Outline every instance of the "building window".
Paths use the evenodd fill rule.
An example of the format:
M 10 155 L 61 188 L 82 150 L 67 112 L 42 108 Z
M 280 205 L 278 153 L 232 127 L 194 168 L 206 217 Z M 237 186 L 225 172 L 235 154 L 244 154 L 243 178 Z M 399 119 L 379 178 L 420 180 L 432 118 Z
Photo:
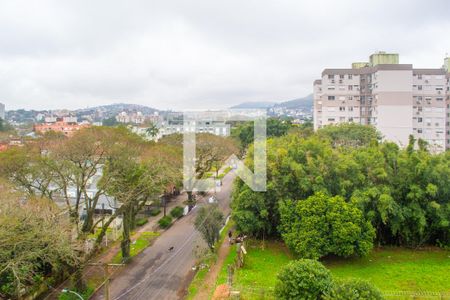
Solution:
M 335 86 L 328 86 L 328 90 L 335 90 Z
M 419 74 L 417 75 L 418 79 L 422 79 L 422 74 Z
M 348 96 L 348 100 L 353 100 L 353 96 Z
M 335 100 L 335 96 L 328 96 L 328 100 L 332 101 Z
M 352 74 L 349 74 L 348 77 L 348 79 L 352 79 Z
M 420 116 L 418 119 L 418 123 L 422 123 L 423 121 L 423 120 Z
M 340 112 L 341 111 L 345 111 L 345 107 L 339 107 Z
M 338 78 L 343 79 L 346 77 L 344 75 L 339 75 L 341 76 Z
M 328 79 L 334 79 L 334 75 L 328 75 Z
M 422 85 L 419 85 L 417 86 L 418 90 L 422 90 Z
M 353 90 L 353 86 L 351 85 L 349 85 L 348 88 L 348 90 L 351 90 L 349 91 Z
M 423 130 L 420 128 L 418 129 L 417 130 L 418 133 L 422 133 Z

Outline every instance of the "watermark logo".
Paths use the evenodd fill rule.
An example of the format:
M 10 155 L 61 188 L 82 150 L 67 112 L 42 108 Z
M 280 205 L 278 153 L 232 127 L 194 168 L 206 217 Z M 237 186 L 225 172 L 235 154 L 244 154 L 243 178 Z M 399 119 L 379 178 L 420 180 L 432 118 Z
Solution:
M 224 162 L 224 166 L 230 166 L 238 177 L 254 191 L 266 191 L 267 174 L 266 161 L 266 110 L 236 110 L 211 111 L 187 111 L 183 113 L 183 177 L 184 189 L 187 191 L 206 191 L 219 188 L 214 178 L 197 178 L 199 166 L 202 162 L 201 157 L 197 157 L 196 150 L 196 133 L 210 133 L 223 136 L 230 136 L 230 127 L 229 123 L 233 121 L 251 121 L 253 124 L 254 140 L 253 147 L 253 171 L 248 167 L 234 154 L 230 155 Z

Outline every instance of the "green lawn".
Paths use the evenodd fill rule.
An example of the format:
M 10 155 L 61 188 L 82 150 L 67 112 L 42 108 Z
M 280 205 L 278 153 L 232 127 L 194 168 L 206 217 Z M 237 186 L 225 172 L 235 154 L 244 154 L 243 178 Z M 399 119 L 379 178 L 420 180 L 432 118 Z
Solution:
M 400 248 L 385 248 L 374 250 L 367 258 L 341 259 L 329 259 L 324 261 L 325 266 L 330 269 L 335 278 L 361 278 L 372 282 L 383 291 L 411 291 L 450 292 L 450 252 L 435 248 L 426 250 L 415 250 Z M 276 275 L 282 266 L 286 265 L 293 257 L 283 243 L 271 241 L 265 243 L 265 250 L 261 246 L 261 242 L 248 241 L 246 260 L 243 268 L 236 271 L 234 278 L 234 286 L 243 288 L 242 293 L 243 299 L 257 299 L 261 289 L 268 291 L 272 290 L 276 282 Z M 226 283 L 227 273 L 226 267 L 228 263 L 232 264 L 236 255 L 235 248 L 228 257 L 216 284 Z
M 450 252 L 441 250 L 436 248 L 427 250 L 415 250 L 400 248 L 383 248 L 382 250 L 376 249 L 367 258 L 330 260 L 325 262 L 326 267 L 328 267 L 336 278 L 343 278 L 354 277 L 366 279 L 373 283 L 383 291 L 421 291 L 450 292 Z
M 274 287 L 276 282 L 276 274 L 280 268 L 288 263 L 292 258 L 292 257 L 288 250 L 282 243 L 270 241 L 266 241 L 263 249 L 262 243 L 248 242 L 246 246 L 247 254 L 245 257 L 244 267 L 236 271 L 235 278 L 237 285 L 259 287 Z M 236 253 L 235 248 L 232 252 Z
M 135 256 L 141 252 L 146 248 L 151 245 L 151 244 L 155 238 L 159 236 L 159 233 L 155 232 L 143 232 L 140 236 L 135 242 L 131 244 L 130 251 L 131 258 Z M 113 258 L 112 263 L 121 263 L 122 261 L 122 254 L 119 250 L 119 253 Z

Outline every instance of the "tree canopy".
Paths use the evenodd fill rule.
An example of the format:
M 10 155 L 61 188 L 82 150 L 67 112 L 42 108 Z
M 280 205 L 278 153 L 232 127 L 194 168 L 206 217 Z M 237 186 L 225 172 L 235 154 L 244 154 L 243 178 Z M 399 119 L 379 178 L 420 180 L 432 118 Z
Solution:
M 375 234 L 374 230 L 370 222 L 365 220 L 360 210 L 355 206 L 350 203 L 345 202 L 344 198 L 340 196 L 330 197 L 320 192 L 302 201 L 287 201 L 280 203 L 280 212 L 281 220 L 280 229 L 282 237 L 288 246 L 296 253 L 302 257 L 317 259 L 332 254 L 345 257 L 355 255 L 364 256 L 368 254 L 372 248 Z
M 35 199 L 13 191 L 12 187 L 4 183 L 0 183 L 0 240 L 0 298 L 20 298 L 30 290 L 35 284 L 39 284 L 45 276 L 61 274 L 65 270 L 77 266 L 79 262 L 77 250 L 79 245 L 72 241 L 71 234 L 71 227 L 67 219 L 61 215 L 59 210 L 54 203 L 47 199 Z
M 275 236 L 283 234 L 280 218 L 280 205 L 292 200 L 292 207 L 296 208 L 298 203 L 319 192 L 330 197 L 340 196 L 347 205 L 360 210 L 364 219 L 370 222 L 376 232 L 375 243 L 380 244 L 391 244 L 415 247 L 425 244 L 448 246 L 450 242 L 450 153 L 431 154 L 412 138 L 410 147 L 401 150 L 395 143 L 378 141 L 379 136 L 373 128 L 357 125 L 342 125 L 321 129 L 311 135 L 304 136 L 297 133 L 269 139 L 267 143 L 267 192 L 254 192 L 237 178 L 233 192 L 233 217 L 239 230 L 255 236 L 271 235 Z M 252 147 L 250 146 L 245 164 L 251 167 L 253 163 Z M 356 133 L 348 128 L 356 128 Z

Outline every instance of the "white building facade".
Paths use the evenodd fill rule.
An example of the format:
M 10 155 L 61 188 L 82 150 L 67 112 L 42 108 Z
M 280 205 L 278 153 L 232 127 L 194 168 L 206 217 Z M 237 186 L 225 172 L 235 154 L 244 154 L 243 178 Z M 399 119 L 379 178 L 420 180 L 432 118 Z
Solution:
M 395 142 L 401 146 L 407 146 L 409 134 L 427 141 L 431 151 L 440 152 L 450 147 L 450 130 L 449 121 L 450 103 L 448 59 L 446 59 L 444 67 L 437 69 L 414 69 L 411 64 L 398 64 L 398 55 L 394 54 L 377 53 L 371 56 L 371 63 L 355 63 L 351 69 L 325 69 L 322 73 L 322 79 L 314 81 L 314 128 L 317 129 L 327 125 L 349 122 L 372 125 L 383 135 L 384 139 Z M 385 59 L 383 55 L 390 55 Z

